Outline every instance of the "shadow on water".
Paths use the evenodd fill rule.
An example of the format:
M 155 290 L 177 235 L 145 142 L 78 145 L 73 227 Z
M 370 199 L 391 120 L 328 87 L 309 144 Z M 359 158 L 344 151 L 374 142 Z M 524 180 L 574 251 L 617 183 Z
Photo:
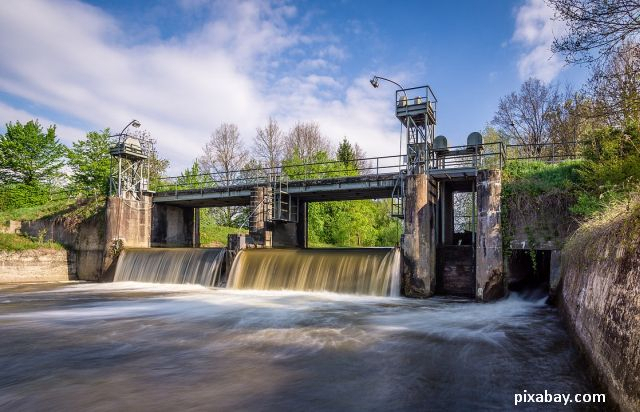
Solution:
M 478 304 L 458 299 L 438 298 L 423 301 L 320 293 L 220 290 L 191 286 L 147 285 L 125 282 L 117 284 L 77 285 L 24 293 L 23 299 L 12 291 L 0 290 L 0 365 L 0 409 L 13 410 L 356 410 L 513 410 L 514 392 L 595 393 L 553 307 L 513 294 L 508 299 L 490 304 Z M 544 410 L 585 410 L 546 404 Z M 539 410 L 541 405 L 518 407 L 521 410 Z

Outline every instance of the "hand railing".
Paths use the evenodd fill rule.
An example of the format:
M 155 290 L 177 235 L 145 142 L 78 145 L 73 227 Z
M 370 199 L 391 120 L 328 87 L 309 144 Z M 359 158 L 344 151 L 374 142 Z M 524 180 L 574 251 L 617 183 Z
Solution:
M 365 175 L 374 177 L 378 177 L 382 174 L 398 173 L 398 169 L 405 168 L 400 155 L 369 158 L 359 158 L 346 163 L 342 161 L 306 162 L 295 164 L 287 164 L 277 167 L 263 167 L 242 169 L 224 172 L 204 173 L 196 175 L 167 177 L 159 179 L 152 189 L 158 192 L 177 192 L 183 190 L 201 190 L 212 188 L 228 188 L 236 186 L 268 184 L 273 180 L 273 176 L 282 176 L 287 178 L 289 182 L 294 182 Z

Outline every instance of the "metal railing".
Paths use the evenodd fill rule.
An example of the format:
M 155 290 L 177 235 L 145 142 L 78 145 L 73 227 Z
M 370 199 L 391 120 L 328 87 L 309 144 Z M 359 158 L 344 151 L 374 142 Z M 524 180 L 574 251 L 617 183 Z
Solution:
M 501 168 L 505 165 L 507 157 L 506 155 L 505 146 L 502 142 L 494 142 L 481 145 L 471 146 L 466 145 L 462 146 L 453 146 L 443 150 L 428 150 L 428 169 L 431 171 L 449 169 L 464 169 L 471 168 L 475 169 L 492 168 Z
M 269 185 L 280 177 L 286 178 L 288 182 L 304 182 L 353 176 L 371 176 L 376 178 L 381 175 L 398 174 L 406 170 L 406 157 L 399 155 L 356 159 L 346 164 L 342 161 L 308 162 L 296 164 L 286 164 L 275 168 L 267 167 L 248 168 L 223 172 L 204 173 L 196 175 L 167 177 L 159 179 L 150 189 L 160 192 L 176 192 L 184 190 L 201 190 L 215 188 L 227 188 L 246 185 Z M 429 171 L 460 169 L 502 169 L 509 160 L 536 160 L 548 162 L 555 162 L 579 157 L 579 148 L 577 142 L 559 143 L 547 143 L 531 145 L 505 145 L 501 141 L 474 146 L 453 146 L 443 150 L 427 150 L 427 163 Z
M 506 146 L 506 154 L 508 160 L 535 160 L 553 163 L 565 160 L 580 158 L 581 152 L 579 143 L 575 141 L 570 142 L 554 143 L 554 142 L 534 144 L 514 144 Z
M 398 173 L 406 168 L 404 161 L 404 156 L 395 155 L 379 157 L 355 159 L 347 164 L 341 161 L 314 162 L 294 164 L 287 164 L 273 168 L 269 167 L 249 168 L 223 172 L 204 173 L 196 175 L 167 177 L 160 179 L 151 189 L 160 192 L 167 192 L 185 190 L 200 190 L 212 188 L 228 188 L 233 186 L 254 185 L 268 185 L 278 176 L 286 177 L 289 182 L 303 182 L 307 181 L 365 175 L 378 178 L 380 175 Z

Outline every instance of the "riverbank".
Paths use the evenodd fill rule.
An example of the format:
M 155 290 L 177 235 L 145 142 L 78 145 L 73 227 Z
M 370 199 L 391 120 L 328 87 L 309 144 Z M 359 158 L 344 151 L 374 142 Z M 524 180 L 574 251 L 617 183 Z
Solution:
M 563 250 L 562 283 L 560 306 L 579 345 L 594 366 L 596 372 L 622 410 L 629 411 L 640 411 L 640 197 L 636 196 L 627 202 L 614 205 L 605 213 L 597 216 L 581 226 L 568 242 Z

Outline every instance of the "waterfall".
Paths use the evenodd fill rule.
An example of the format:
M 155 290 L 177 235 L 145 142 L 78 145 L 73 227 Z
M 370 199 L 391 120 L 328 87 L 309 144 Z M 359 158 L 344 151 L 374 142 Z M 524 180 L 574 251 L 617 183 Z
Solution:
M 219 278 L 221 269 L 225 254 L 223 249 L 189 248 L 177 248 L 173 249 L 161 248 L 155 249 L 127 249 L 120 255 L 117 265 L 114 281 L 132 281 L 156 283 L 191 284 L 199 284 L 205 286 L 215 286 Z
M 361 248 L 357 249 L 249 249 L 241 251 L 235 259 L 231 270 L 228 287 L 238 289 L 324 291 L 342 293 L 383 296 L 398 296 L 400 291 L 400 251 L 395 248 Z

